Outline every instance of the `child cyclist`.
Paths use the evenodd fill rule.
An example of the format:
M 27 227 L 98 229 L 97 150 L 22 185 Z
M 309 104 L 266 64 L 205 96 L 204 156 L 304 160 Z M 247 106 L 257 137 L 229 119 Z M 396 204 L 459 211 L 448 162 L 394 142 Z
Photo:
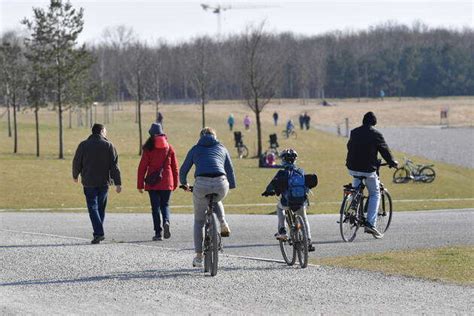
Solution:
M 262 194 L 262 196 L 281 195 L 280 201 L 278 202 L 276 210 L 278 217 L 278 231 L 274 236 L 279 240 L 284 240 L 288 238 L 285 222 L 285 217 L 284 210 L 291 208 L 296 211 L 297 214 L 302 216 L 307 228 L 309 242 L 308 251 L 314 251 L 315 249 L 311 242 L 311 233 L 306 211 L 308 204 L 307 194 L 309 190 L 317 185 L 317 179 L 316 175 L 304 175 L 303 169 L 297 167 L 295 163 L 298 155 L 294 149 L 285 149 L 280 155 L 284 169 L 279 170 Z

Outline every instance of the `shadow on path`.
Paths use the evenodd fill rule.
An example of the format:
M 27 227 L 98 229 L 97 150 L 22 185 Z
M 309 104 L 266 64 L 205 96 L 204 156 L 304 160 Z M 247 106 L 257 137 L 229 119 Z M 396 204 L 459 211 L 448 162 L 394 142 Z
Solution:
M 189 278 L 204 277 L 211 276 L 208 274 L 204 274 L 200 268 L 182 268 L 180 269 L 169 269 L 149 270 L 130 272 L 117 273 L 103 276 L 95 276 L 66 279 L 47 279 L 29 280 L 13 282 L 0 283 L 0 287 L 15 286 L 43 285 L 60 284 L 70 284 L 107 281 L 110 280 L 126 281 L 144 279 L 158 279 Z M 218 273 L 222 273 L 232 271 L 264 271 L 279 270 L 283 269 L 280 265 L 276 266 L 254 267 L 219 267 Z

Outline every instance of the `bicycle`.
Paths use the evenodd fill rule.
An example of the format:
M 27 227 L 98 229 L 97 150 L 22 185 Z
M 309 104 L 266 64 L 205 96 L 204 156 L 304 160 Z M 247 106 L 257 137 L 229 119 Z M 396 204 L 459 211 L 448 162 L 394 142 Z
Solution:
M 297 134 L 295 130 L 293 129 L 289 130 L 283 130 L 282 132 L 282 136 L 287 138 L 287 139 L 291 137 L 291 138 L 296 139 L 297 139 Z
M 215 203 L 214 200 L 217 196 L 217 194 L 213 193 L 205 196 L 208 200 L 208 204 L 205 215 L 205 232 L 203 240 L 204 271 L 205 273 L 209 271 L 211 276 L 216 276 L 218 269 L 218 255 L 219 251 L 223 251 L 222 241 L 220 233 L 218 229 L 218 220 L 216 215 L 214 212 Z M 187 187 L 181 184 L 180 188 L 186 191 L 193 192 L 193 186 Z
M 288 231 L 288 238 L 279 240 L 280 249 L 284 260 L 289 267 L 295 264 L 297 257 L 301 268 L 306 268 L 308 264 L 308 240 L 309 240 L 307 228 L 302 216 L 294 213 L 296 212 L 289 208 L 284 210 L 286 219 L 287 233 Z M 269 193 L 267 196 L 275 195 L 275 193 Z
M 393 176 L 393 183 L 406 183 L 413 179 L 414 182 L 419 181 L 426 183 L 430 183 L 434 181 L 436 174 L 433 168 L 434 164 L 428 165 L 416 164 L 405 156 L 404 160 L 404 164 L 400 167 L 395 170 Z
M 340 218 L 338 222 L 340 227 L 341 238 L 346 242 L 351 242 L 355 239 L 358 229 L 365 226 L 369 197 L 364 194 L 364 191 L 366 186 L 364 181 L 367 177 L 358 176 L 354 177 L 361 180 L 359 185 L 355 188 L 350 184 L 343 186 L 344 197 L 340 209 Z M 390 194 L 380 181 L 380 188 L 381 198 L 377 215 L 376 227 L 379 232 L 384 233 L 387 231 L 391 223 L 393 211 L 392 206 L 392 199 Z M 377 175 L 379 175 L 379 167 L 389 165 L 385 163 L 377 165 Z
M 234 134 L 235 147 L 237 148 L 237 152 L 238 156 L 239 159 L 246 158 L 247 158 L 249 153 L 248 149 L 244 144 L 242 139 L 243 139 L 242 133 L 239 131 L 235 131 Z
M 248 157 L 249 153 L 247 146 L 242 143 L 238 143 L 236 147 L 237 147 L 237 151 L 238 157 L 239 159 L 246 158 Z

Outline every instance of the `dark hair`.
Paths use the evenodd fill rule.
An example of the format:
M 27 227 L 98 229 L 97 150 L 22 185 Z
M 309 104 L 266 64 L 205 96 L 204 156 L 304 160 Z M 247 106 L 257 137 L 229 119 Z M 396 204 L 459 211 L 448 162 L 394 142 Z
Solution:
M 363 120 L 363 125 L 374 126 L 377 124 L 377 120 L 375 114 L 372 112 L 368 112 L 364 115 Z
M 105 127 L 105 126 L 101 124 L 95 123 L 92 128 L 92 134 L 100 134 Z
M 154 136 L 150 136 L 146 141 L 144 145 L 142 147 L 143 151 L 144 150 L 150 151 L 154 149 Z

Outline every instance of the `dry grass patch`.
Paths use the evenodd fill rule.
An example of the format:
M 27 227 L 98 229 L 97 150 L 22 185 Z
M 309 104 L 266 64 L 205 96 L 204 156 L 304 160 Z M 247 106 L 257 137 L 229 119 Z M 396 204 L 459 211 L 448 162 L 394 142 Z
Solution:
M 18 113 L 19 129 L 19 154 L 11 155 L 12 139 L 0 136 L 0 208 L 56 208 L 60 209 L 86 207 L 81 187 L 71 181 L 71 161 L 78 144 L 90 134 L 89 128 L 77 128 L 73 119 L 73 129 L 65 128 L 65 160 L 57 161 L 57 118 L 55 113 L 45 110 L 40 112 L 42 158 L 35 158 L 34 120 L 31 112 Z M 238 102 L 224 102 L 208 104 L 206 123 L 217 130 L 218 137 L 230 151 L 235 166 L 238 188 L 231 191 L 226 199 L 225 204 L 253 204 L 247 207 L 227 207 L 227 211 L 235 213 L 252 213 L 263 214 L 273 212 L 275 207 L 255 204 L 267 203 L 276 204 L 276 199 L 260 197 L 261 192 L 277 170 L 257 168 L 257 159 L 237 159 L 233 138 L 233 133 L 229 131 L 226 121 L 230 111 L 236 116 L 236 130 L 243 130 L 244 140 L 253 156 L 256 151 L 256 132 L 254 123 L 249 131 L 244 131 L 242 122 L 245 114 L 252 114 L 248 108 Z M 298 164 L 308 172 L 317 172 L 321 183 L 314 191 L 315 196 L 311 197 L 310 213 L 335 213 L 339 211 L 343 185 L 352 180 L 345 169 L 346 139 L 315 130 L 303 131 L 298 130 L 298 140 L 279 139 L 281 148 L 294 147 L 299 153 Z M 385 167 L 382 171 L 382 179 L 392 194 L 393 200 L 417 200 L 394 204 L 395 211 L 407 210 L 474 207 L 474 170 L 436 162 L 437 179 L 431 184 L 410 183 L 403 185 L 395 185 L 391 183 L 393 171 Z M 117 147 L 123 182 L 123 192 L 119 195 L 111 192 L 108 207 L 110 211 L 127 212 L 149 212 L 149 203 L 147 195 L 140 195 L 136 190 L 136 170 L 139 162 L 137 125 L 134 121 L 134 108 L 132 104 L 126 104 L 123 111 L 115 112 L 113 122 L 107 125 L 109 138 Z M 164 129 L 177 153 L 178 159 L 181 163 L 190 147 L 196 143 L 201 126 L 199 105 L 164 105 L 159 108 L 164 115 Z M 268 134 L 275 133 L 280 134 L 284 124 L 274 127 L 271 118 L 274 109 L 279 110 L 282 123 L 288 117 L 299 114 L 301 109 L 320 111 L 344 109 L 343 105 L 327 109 L 313 104 L 301 106 L 297 101 L 282 100 L 282 104 L 270 104 L 264 112 L 263 129 L 264 148 L 268 147 Z M 143 134 L 145 138 L 150 124 L 154 119 L 154 106 L 148 103 L 143 110 Z M 179 191 L 173 194 L 171 205 L 192 205 L 192 200 L 189 194 Z M 0 122 L 0 129 L 6 134 L 6 120 L 4 116 Z M 190 212 L 191 208 L 174 208 L 172 212 Z M 469 199 L 443 202 L 434 200 L 446 198 Z M 418 163 L 433 163 L 428 160 L 414 157 Z M 98 110 L 98 122 L 102 120 L 102 111 Z M 402 153 L 396 153 L 396 157 L 404 157 Z
M 474 286 L 474 246 L 468 246 L 445 247 L 441 248 L 413 250 L 407 251 L 394 251 L 376 254 L 369 254 L 346 257 L 328 258 L 313 260 L 314 264 L 328 265 L 354 269 L 357 269 L 381 272 L 392 275 L 401 275 L 413 277 L 417 277 L 437 281 L 452 282 L 460 284 Z

